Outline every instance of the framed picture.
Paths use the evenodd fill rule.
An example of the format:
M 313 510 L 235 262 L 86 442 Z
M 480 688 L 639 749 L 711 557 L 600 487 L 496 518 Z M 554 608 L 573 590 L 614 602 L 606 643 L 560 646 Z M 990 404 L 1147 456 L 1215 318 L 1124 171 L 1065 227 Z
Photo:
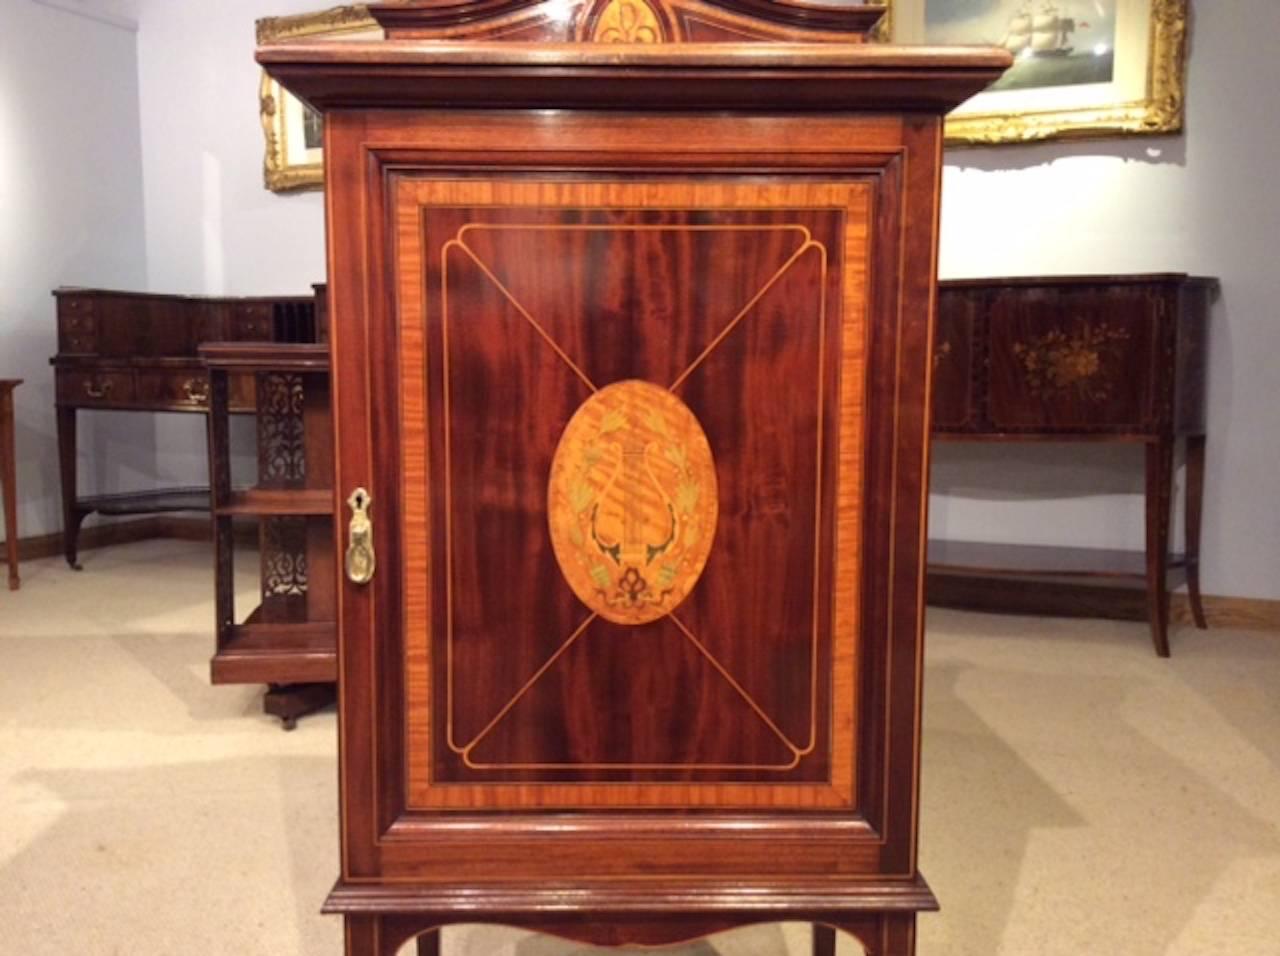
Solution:
M 890 0 L 891 34 L 894 42 L 937 45 L 974 44 L 1003 46 L 1015 56 L 1015 64 L 997 84 L 954 111 L 947 120 L 947 142 L 952 145 L 1010 143 L 1057 138 L 1172 133 L 1183 129 L 1187 0 Z
M 260 87 L 260 116 L 265 139 L 264 177 L 266 188 L 276 192 L 283 192 L 323 188 L 323 123 L 320 116 L 282 88 L 264 72 Z M 257 44 L 262 44 L 304 39 L 308 41 L 329 38 L 377 40 L 383 35 L 381 30 L 362 4 L 335 8 L 311 14 L 259 19 L 256 24 Z

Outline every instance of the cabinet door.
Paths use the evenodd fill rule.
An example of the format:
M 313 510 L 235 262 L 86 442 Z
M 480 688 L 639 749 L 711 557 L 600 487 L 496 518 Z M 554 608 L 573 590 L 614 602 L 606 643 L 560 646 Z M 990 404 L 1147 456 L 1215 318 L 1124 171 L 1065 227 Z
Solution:
M 410 807 L 438 807 L 478 801 L 492 806 L 848 805 L 852 790 L 851 698 L 832 695 L 832 671 L 852 666 L 856 562 L 837 565 L 838 538 L 856 535 L 856 509 L 834 521 L 833 501 L 857 498 L 858 471 L 839 468 L 839 442 L 859 445 L 864 291 L 844 263 L 866 252 L 847 224 L 866 222 L 869 189 L 863 184 L 798 185 L 768 189 L 732 180 L 709 184 L 447 180 L 424 176 L 401 178 L 395 192 L 400 360 L 400 426 Z
M 972 291 L 941 289 L 938 296 L 938 312 L 932 359 L 933 384 L 932 399 L 932 421 L 934 429 L 944 431 L 963 431 L 976 426 L 974 394 L 974 368 L 980 295 Z
M 990 419 L 996 430 L 1147 430 L 1153 426 L 1157 351 L 1157 311 L 1151 290 L 1143 287 L 1086 287 L 1010 288 L 995 293 L 990 311 Z

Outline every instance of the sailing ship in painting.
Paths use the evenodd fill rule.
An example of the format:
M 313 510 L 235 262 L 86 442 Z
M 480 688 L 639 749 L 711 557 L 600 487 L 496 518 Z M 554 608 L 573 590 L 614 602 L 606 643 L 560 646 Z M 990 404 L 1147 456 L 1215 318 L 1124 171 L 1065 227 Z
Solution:
M 1000 45 L 1015 56 L 1015 64 L 990 90 L 996 92 L 1112 82 L 1114 75 L 1114 53 L 1117 34 L 1117 0 L 924 0 L 925 39 L 926 43 Z
M 1074 18 L 1061 15 L 1061 9 L 1050 0 L 1046 0 L 1038 11 L 1033 11 L 1032 2 L 1024 2 L 1010 20 L 1007 31 L 1000 45 L 1017 57 L 1067 57 L 1075 50 L 1069 43 L 1071 36 L 1076 30 L 1077 24 Z

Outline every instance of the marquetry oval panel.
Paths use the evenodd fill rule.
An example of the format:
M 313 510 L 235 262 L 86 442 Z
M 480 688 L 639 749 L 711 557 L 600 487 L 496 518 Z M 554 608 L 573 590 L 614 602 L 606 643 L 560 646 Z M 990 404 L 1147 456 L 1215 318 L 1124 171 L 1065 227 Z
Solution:
M 673 392 L 644 380 L 625 380 L 596 391 L 573 414 L 560 439 L 552 461 L 548 492 L 548 521 L 555 557 L 566 581 L 584 604 L 607 620 L 637 626 L 663 617 L 689 596 L 706 564 L 716 527 L 718 504 L 715 464 L 707 437 L 693 413 Z

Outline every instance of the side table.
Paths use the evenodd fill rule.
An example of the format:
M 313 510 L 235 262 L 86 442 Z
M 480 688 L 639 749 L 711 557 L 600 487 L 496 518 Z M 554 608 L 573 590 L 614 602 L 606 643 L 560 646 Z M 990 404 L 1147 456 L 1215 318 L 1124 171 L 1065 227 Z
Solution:
M 17 386 L 23 383 L 21 379 L 0 379 L 0 486 L 3 492 L 5 537 L 7 545 L 8 585 L 10 590 L 17 590 L 20 585 L 18 569 L 18 532 L 17 528 L 15 422 L 13 393 Z

